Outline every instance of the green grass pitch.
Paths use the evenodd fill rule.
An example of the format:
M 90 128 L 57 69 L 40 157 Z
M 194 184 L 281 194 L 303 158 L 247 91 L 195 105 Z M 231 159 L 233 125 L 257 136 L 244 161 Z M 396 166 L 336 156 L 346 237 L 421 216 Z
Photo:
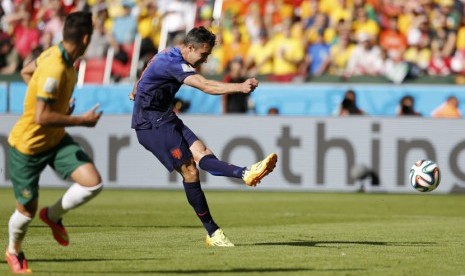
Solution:
M 222 191 L 206 191 L 211 211 L 215 219 L 236 246 L 232 248 L 206 248 L 204 244 L 205 233 L 182 191 L 138 190 L 106 190 L 92 202 L 69 213 L 64 220 L 71 239 L 69 247 L 60 247 L 53 239 L 49 229 L 36 218 L 32 223 L 23 246 L 35 275 L 410 275 L 465 275 L 465 195 L 413 194 L 352 194 L 293 192 L 260 192 L 259 187 L 254 190 L 238 192 Z M 0 189 L 0 234 L 3 251 L 7 244 L 7 227 L 9 217 L 14 207 L 12 189 Z M 64 190 L 58 189 L 41 189 L 40 207 L 55 201 Z M 0 265 L 0 275 L 9 275 L 8 266 L 2 257 Z

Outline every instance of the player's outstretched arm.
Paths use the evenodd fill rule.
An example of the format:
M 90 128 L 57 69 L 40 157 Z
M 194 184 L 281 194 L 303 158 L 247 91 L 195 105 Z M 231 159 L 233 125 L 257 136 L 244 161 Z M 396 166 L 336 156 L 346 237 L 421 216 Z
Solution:
M 229 94 L 238 92 L 247 94 L 253 92 L 258 85 L 259 82 L 254 78 L 250 78 L 245 81 L 241 83 L 226 83 L 213 80 L 209 80 L 198 74 L 197 74 L 186 77 L 184 80 L 184 84 L 194 87 L 208 94 L 217 95 Z
M 88 111 L 81 116 L 72 116 L 64 114 L 58 112 L 53 109 L 53 104 L 42 100 L 38 100 L 36 105 L 35 122 L 38 124 L 45 126 L 54 126 L 58 127 L 77 126 L 95 127 L 102 114 L 103 111 L 97 112 L 99 105 L 95 105 L 92 109 Z

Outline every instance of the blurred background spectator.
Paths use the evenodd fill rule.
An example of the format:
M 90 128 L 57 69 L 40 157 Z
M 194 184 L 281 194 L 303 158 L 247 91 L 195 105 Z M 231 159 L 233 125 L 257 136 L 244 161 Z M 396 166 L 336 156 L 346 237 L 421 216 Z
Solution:
M 137 30 L 141 37 L 141 43 L 140 56 L 142 60 L 147 61 L 158 51 L 158 47 L 160 39 L 161 26 L 162 22 L 162 17 L 159 10 L 156 2 L 149 0 L 145 0 L 140 3 L 141 8 L 140 15 L 138 19 L 138 25 Z
M 104 58 L 111 45 L 114 48 L 119 48 L 119 46 L 115 39 L 112 36 L 108 29 L 107 23 L 108 15 L 106 4 L 100 4 L 95 12 L 94 21 L 94 29 L 91 41 L 86 52 L 85 57 L 89 59 L 96 58 Z
M 268 109 L 267 114 L 268 115 L 272 116 L 274 115 L 278 115 L 280 114 L 279 109 L 275 107 L 272 107 Z
M 222 107 L 223 113 L 247 113 L 248 109 L 249 94 L 239 93 L 224 95 L 222 97 Z M 239 83 L 243 82 L 247 79 L 244 74 L 244 66 L 243 62 L 241 58 L 235 58 L 229 62 L 227 73 L 223 81 L 227 83 Z
M 23 61 L 28 59 L 32 52 L 34 50 L 40 47 L 40 41 L 41 33 L 35 26 L 32 21 L 30 13 L 24 12 L 15 22 L 11 22 L 13 27 L 14 47 Z
M 355 91 L 350 89 L 350 90 L 346 91 L 337 111 L 337 115 L 342 117 L 346 116 L 355 115 L 366 115 L 366 114 L 363 110 L 359 108 L 357 103 Z
M 383 57 L 382 52 L 379 46 L 375 42 L 375 38 L 371 35 L 367 33 L 358 33 L 357 38 L 357 42 L 358 42 L 350 56 L 345 69 L 344 76 L 346 78 L 353 76 L 367 75 L 368 76 L 377 76 L 382 75 L 383 71 Z
M 349 60 L 355 47 L 351 42 L 348 33 L 343 35 L 339 36 L 339 38 L 330 48 L 330 52 L 328 70 L 327 72 L 332 75 L 343 76 L 347 66 Z
M 273 43 L 274 43 L 272 56 L 273 62 L 273 67 L 271 80 L 279 82 L 291 82 L 298 75 L 300 67 L 304 60 L 304 53 L 305 51 L 304 46 L 301 41 L 301 29 L 302 25 L 297 21 L 293 22 L 288 22 L 282 25 L 273 39 Z
M 459 118 L 461 117 L 461 113 L 459 109 L 459 101 L 457 97 L 453 96 L 449 96 L 445 101 L 432 112 L 431 116 L 435 118 Z
M 413 97 L 409 95 L 406 95 L 400 99 L 397 114 L 399 116 L 422 116 L 422 114 L 415 110 L 415 101 Z
M 248 50 L 245 60 L 245 68 L 247 71 L 247 75 L 252 76 L 268 76 L 272 74 L 273 66 L 271 56 L 272 58 L 273 45 L 268 36 L 266 29 L 261 29 L 256 40 L 252 43 Z
M 304 72 L 303 72 L 307 79 L 313 76 L 321 76 L 325 72 L 326 72 L 330 62 L 330 46 L 324 42 L 324 33 L 321 31 L 319 31 L 316 36 L 315 41 L 309 45 L 307 49 L 303 67 Z
M 65 6 L 61 0 L 45 0 L 39 9 L 36 15 L 36 19 L 39 29 L 41 29 L 43 35 L 46 39 L 42 42 L 45 48 L 58 44 L 63 38 L 62 33 L 64 22 L 66 15 Z
M 177 36 L 185 36 L 183 35 L 194 26 L 192 21 L 196 18 L 192 14 L 194 10 L 192 5 L 188 3 L 193 1 L 169 0 L 159 0 L 159 7 L 163 23 L 162 27 L 166 29 L 166 46 L 174 46 L 174 41 Z
M 122 6 L 123 8 L 121 14 L 113 18 L 113 22 L 111 31 L 111 35 L 119 46 L 116 50 L 116 55 L 117 57 L 119 52 L 125 52 L 120 55 L 122 56 L 128 54 L 122 46 L 127 45 L 134 43 L 134 40 L 137 33 L 137 19 L 133 15 L 131 11 L 135 4 L 132 0 L 122 0 Z M 120 60 L 124 62 L 125 58 L 121 57 Z
M 187 112 L 190 106 L 190 102 L 188 101 L 183 100 L 179 98 L 175 97 L 173 101 L 173 111 L 177 114 L 183 113 Z
M 0 74 L 12 74 L 19 71 L 21 67 L 20 58 L 19 54 L 18 54 L 13 45 L 10 38 L 6 36 L 2 36 L 0 42 Z

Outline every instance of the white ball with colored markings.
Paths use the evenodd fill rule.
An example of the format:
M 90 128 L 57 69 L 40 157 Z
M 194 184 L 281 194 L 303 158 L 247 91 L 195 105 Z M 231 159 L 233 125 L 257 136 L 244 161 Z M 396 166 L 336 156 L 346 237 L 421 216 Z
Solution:
M 424 192 L 430 192 L 436 189 L 440 183 L 441 178 L 440 174 L 440 170 L 438 166 L 434 161 L 430 160 L 419 160 L 411 167 L 410 172 L 410 183 L 417 191 Z

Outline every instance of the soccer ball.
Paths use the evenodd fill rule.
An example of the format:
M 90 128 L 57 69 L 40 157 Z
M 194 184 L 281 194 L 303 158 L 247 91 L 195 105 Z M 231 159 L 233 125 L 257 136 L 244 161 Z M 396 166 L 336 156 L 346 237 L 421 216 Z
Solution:
M 434 161 L 428 160 L 419 160 L 411 167 L 410 172 L 410 182 L 413 188 L 421 192 L 430 192 L 436 189 L 440 182 L 440 171 L 438 165 Z

